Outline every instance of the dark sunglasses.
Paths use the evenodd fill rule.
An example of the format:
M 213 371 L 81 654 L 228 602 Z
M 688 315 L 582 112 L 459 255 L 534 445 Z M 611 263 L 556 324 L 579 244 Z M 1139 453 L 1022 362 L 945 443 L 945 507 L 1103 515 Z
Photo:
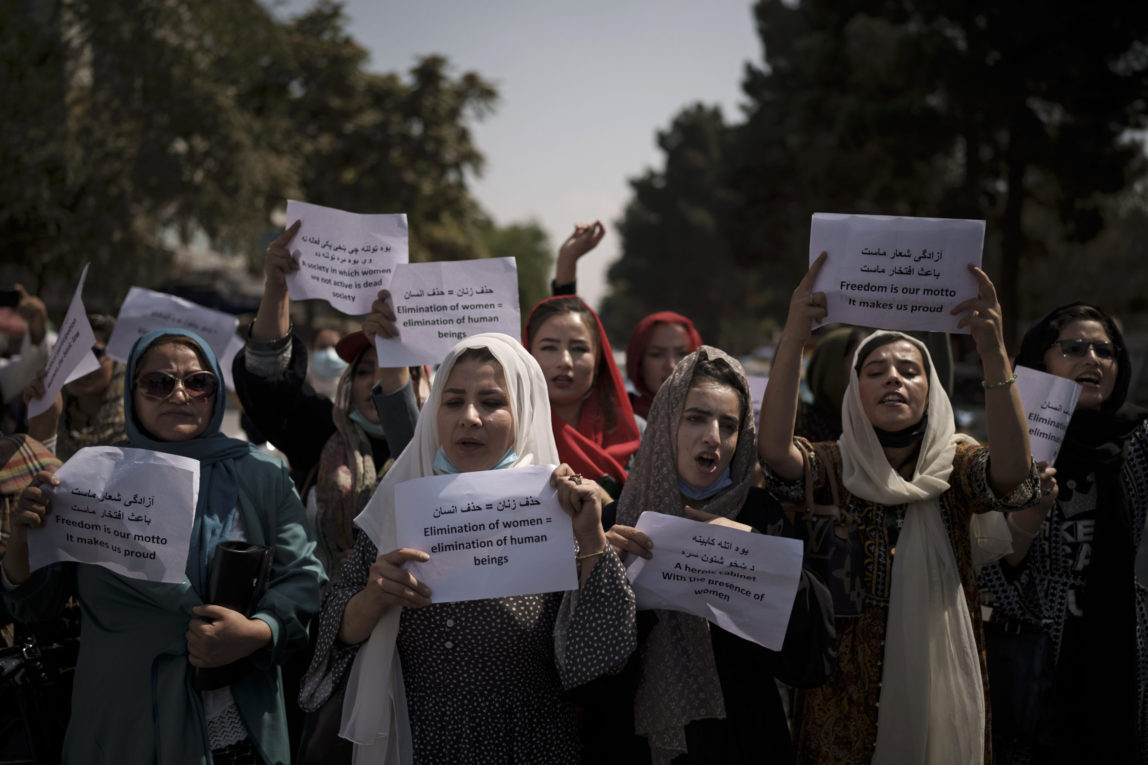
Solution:
M 1090 347 L 1099 360 L 1112 360 L 1115 356 L 1115 352 L 1111 342 L 1103 341 L 1088 341 L 1081 339 L 1066 339 L 1054 341 L 1053 345 L 1058 345 L 1063 356 L 1076 359 L 1083 358 L 1087 355 Z
M 198 371 L 190 374 L 183 378 L 179 378 L 163 372 L 153 371 L 140 376 L 137 381 L 138 389 L 145 397 L 156 400 L 164 400 L 171 396 L 178 385 L 182 386 L 189 398 L 193 400 L 201 400 L 212 397 L 217 391 L 219 386 L 218 378 L 211 371 Z

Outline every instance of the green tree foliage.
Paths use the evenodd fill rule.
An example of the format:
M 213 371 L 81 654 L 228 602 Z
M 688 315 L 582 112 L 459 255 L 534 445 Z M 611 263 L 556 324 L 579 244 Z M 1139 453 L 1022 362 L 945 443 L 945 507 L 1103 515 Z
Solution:
M 526 223 L 497 226 L 489 222 L 480 228 L 483 246 L 490 257 L 512 257 L 516 259 L 521 316 L 526 317 L 535 304 L 550 295 L 550 275 L 553 265 L 552 249 L 547 234 L 538 222 L 532 221 Z
M 1010 337 L 1019 319 L 1038 315 L 1048 306 L 1021 288 L 1021 275 L 1060 273 L 1103 228 L 1111 199 L 1143 172 L 1143 148 L 1129 136 L 1148 121 L 1148 4 L 1120 3 L 1098 10 L 1085 5 L 1057 5 L 1055 12 L 1038 12 L 1022 4 L 936 0 L 759 0 L 754 9 L 765 61 L 747 69 L 743 85 L 748 100 L 744 122 L 735 126 L 713 163 L 732 202 L 716 224 L 732 255 L 773 317 L 783 317 L 790 290 L 806 267 L 810 215 L 819 211 L 986 218 L 986 264 L 1000 291 Z M 654 261 L 661 255 L 654 249 L 630 249 L 628 241 L 623 259 Z M 615 286 L 618 300 L 646 286 L 623 281 Z M 666 173 L 664 195 L 683 195 Z M 1106 295 L 1077 292 L 1077 296 L 1105 302 Z M 661 219 L 663 225 L 687 225 L 686 220 Z M 712 234 L 708 221 L 698 234 Z
M 366 50 L 349 36 L 341 6 L 324 0 L 297 18 L 281 21 L 255 0 L 0 0 L 0 73 L 6 114 L 0 125 L 0 242 L 6 254 L 0 275 L 65 302 L 84 262 L 91 261 L 98 278 L 87 283 L 88 302 L 113 309 L 131 284 L 154 286 L 172 271 L 172 247 L 204 234 L 218 250 L 247 256 L 256 272 L 261 270 L 260 234 L 267 232 L 273 213 L 288 197 L 359 212 L 406 212 L 410 218 L 413 260 L 481 257 L 487 254 L 482 233 L 485 217 L 467 187 L 468 176 L 480 172 L 483 158 L 472 140 L 468 124 L 493 108 L 495 89 L 472 72 L 453 77 L 445 59 L 433 55 L 418 61 L 407 76 L 368 72 Z

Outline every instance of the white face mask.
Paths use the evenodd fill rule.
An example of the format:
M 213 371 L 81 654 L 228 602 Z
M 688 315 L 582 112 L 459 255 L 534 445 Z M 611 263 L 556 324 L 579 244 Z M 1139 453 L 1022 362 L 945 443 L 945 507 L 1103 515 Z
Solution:
M 312 368 L 318 376 L 330 380 L 337 378 L 348 365 L 338 356 L 334 347 L 329 347 L 321 350 L 316 350 L 311 353 L 310 362 Z

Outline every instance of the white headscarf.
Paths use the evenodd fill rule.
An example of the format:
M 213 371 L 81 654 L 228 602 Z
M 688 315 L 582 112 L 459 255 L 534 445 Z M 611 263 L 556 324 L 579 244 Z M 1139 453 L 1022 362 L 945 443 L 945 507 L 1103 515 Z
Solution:
M 516 460 L 510 468 L 560 462 L 552 431 L 546 380 L 536 360 L 511 336 L 495 333 L 483 333 L 466 338 L 454 346 L 439 369 L 429 400 L 420 413 L 413 438 L 386 475 L 366 507 L 355 521 L 382 553 L 396 549 L 394 492 L 400 482 L 435 474 L 433 462 L 440 445 L 436 416 L 443 398 L 443 389 L 459 355 L 470 349 L 487 348 L 502 367 L 514 419 Z M 384 611 L 366 643 L 360 648 L 348 677 L 340 735 L 355 743 L 355 765 L 366 763 L 409 763 L 412 758 L 412 745 L 399 657 L 396 648 L 401 609 L 391 608 Z
M 957 444 L 969 438 L 956 434 L 952 407 L 937 375 L 926 347 L 914 338 L 897 332 L 879 332 L 862 342 L 856 354 L 843 404 L 843 432 L 840 441 L 844 487 L 857 497 L 886 505 L 908 504 L 893 566 L 878 718 L 878 732 L 873 764 L 910 763 L 977 765 L 983 762 L 985 741 L 985 705 L 978 651 L 966 600 L 953 552 L 945 529 L 938 497 L 948 489 Z M 889 333 L 918 347 L 929 373 L 928 418 L 912 480 L 906 480 L 892 468 L 863 407 L 858 386 L 857 357 L 872 337 Z

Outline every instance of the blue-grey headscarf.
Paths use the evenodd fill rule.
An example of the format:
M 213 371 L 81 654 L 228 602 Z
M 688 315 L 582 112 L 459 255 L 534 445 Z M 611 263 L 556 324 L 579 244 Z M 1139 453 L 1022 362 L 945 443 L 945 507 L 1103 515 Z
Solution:
M 200 462 L 200 485 L 188 556 L 187 573 L 192 585 L 202 598 L 207 596 L 211 561 L 217 544 L 226 539 L 236 512 L 238 493 L 238 481 L 234 461 L 250 452 L 253 448 L 250 443 L 225 436 L 220 429 L 226 406 L 226 395 L 218 362 L 210 346 L 195 333 L 179 329 L 164 329 L 150 332 L 137 339 L 129 355 L 124 390 L 125 429 L 131 446 L 193 458 Z M 212 416 L 203 433 L 187 441 L 158 441 L 140 427 L 133 409 L 138 364 L 147 350 L 163 338 L 178 338 L 190 339 L 198 346 L 209 370 L 219 378 L 221 385 L 212 403 Z

